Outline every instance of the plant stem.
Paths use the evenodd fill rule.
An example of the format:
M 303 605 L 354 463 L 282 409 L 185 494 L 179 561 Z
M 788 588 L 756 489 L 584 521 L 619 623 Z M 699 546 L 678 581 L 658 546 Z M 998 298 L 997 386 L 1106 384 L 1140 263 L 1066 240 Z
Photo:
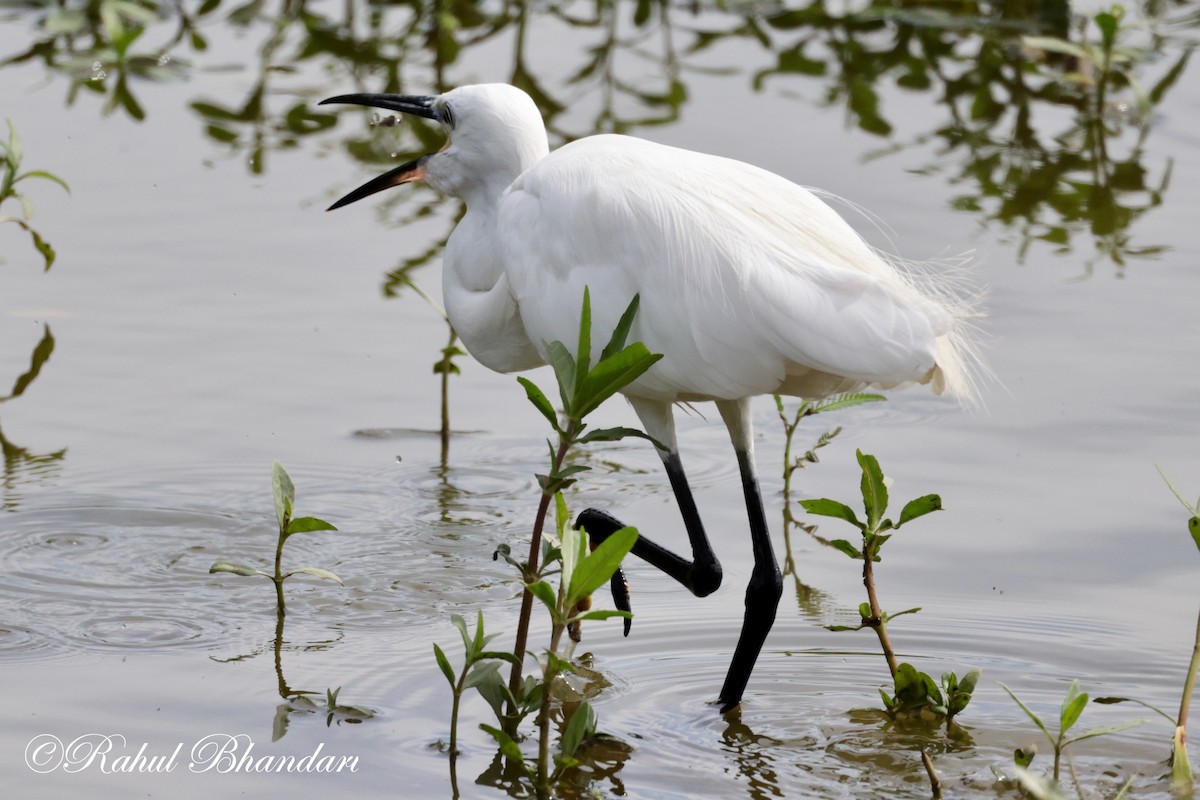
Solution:
M 896 677 L 898 666 L 886 630 L 886 622 L 876 594 L 873 575 L 873 554 L 869 548 L 864 548 L 863 557 L 864 564 L 863 571 L 863 582 L 867 592 L 872 618 L 864 623 L 873 628 L 878 638 L 893 681 Z
M 941 782 L 928 751 L 921 749 L 921 755 L 922 761 L 928 775 L 931 786 L 932 796 L 934 800 L 938 800 L 942 797 Z
M 1189 710 L 1197 676 L 1197 672 L 1200 667 L 1200 615 L 1198 615 L 1197 624 L 1196 638 L 1181 701 L 1180 709 L 1176 725 L 1186 729 Z
M 275 570 L 273 580 L 275 585 L 277 600 L 277 609 L 279 617 L 283 617 L 286 613 L 283 589 L 283 579 L 281 566 L 282 560 L 282 550 L 286 537 L 282 530 L 281 530 L 275 555 Z
M 544 680 L 545 689 L 543 695 L 539 721 L 539 742 L 537 776 L 538 797 L 549 797 L 549 740 L 550 710 L 552 698 L 552 687 L 558 671 L 552 659 L 548 659 Z M 564 626 L 555 623 L 552 630 L 550 653 L 557 657 Z
M 464 690 L 466 677 L 469 670 L 470 664 L 464 663 L 463 671 L 453 692 L 450 730 L 449 753 L 449 763 L 452 797 L 456 800 L 460 796 L 457 781 L 457 757 L 458 753 L 457 742 L 457 730 L 461 697 Z
M 517 632 L 513 652 L 515 659 L 510 675 L 509 688 L 513 699 L 519 699 L 522 680 L 523 665 L 534 596 L 526 588 L 523 594 Z M 544 487 L 535 518 L 525 578 L 527 583 L 533 580 L 538 568 L 542 535 L 549 506 L 554 493 Z M 561 436 L 559 446 L 554 458 L 551 475 L 556 474 L 560 469 L 573 440 L 574 424 Z M 505 732 L 516 738 L 517 709 L 510 704 L 504 722 Z
M 448 395 L 449 389 L 449 382 L 451 371 L 449 363 L 447 363 L 441 373 L 441 425 L 440 434 L 442 461 L 445 462 L 448 454 L 450 435 L 450 416 Z M 453 327 L 448 325 L 449 329 L 449 338 L 447 346 L 447 350 L 455 346 L 457 339 L 457 334 Z

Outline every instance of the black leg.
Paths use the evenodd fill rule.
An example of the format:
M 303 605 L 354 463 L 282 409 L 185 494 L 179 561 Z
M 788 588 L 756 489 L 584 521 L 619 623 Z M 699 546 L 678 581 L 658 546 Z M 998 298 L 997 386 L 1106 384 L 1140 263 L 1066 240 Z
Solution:
M 704 530 L 678 454 L 670 453 L 663 456 L 663 462 L 682 514 L 692 551 L 692 561 L 688 560 L 639 535 L 631 553 L 656 567 L 679 582 L 697 597 L 708 596 L 720 586 L 722 579 L 722 568 L 713 551 Z M 605 512 L 594 509 L 586 509 L 577 518 L 576 527 L 585 528 L 594 546 L 625 525 Z
M 759 654 L 773 625 L 783 589 L 782 578 L 772 548 L 751 452 L 738 451 L 738 457 L 749 521 L 755 565 L 745 594 L 745 612 L 742 631 L 719 698 L 722 712 L 728 711 L 739 704 Z
M 759 654 L 772 627 L 783 588 L 782 577 L 773 552 L 751 452 L 738 451 L 739 467 L 748 515 L 754 559 L 752 575 L 746 590 L 744 621 L 735 652 L 719 697 L 722 713 L 739 704 Z M 678 455 L 672 452 L 663 459 L 684 520 L 694 559 L 690 561 L 641 536 L 630 551 L 676 580 L 697 596 L 704 596 L 718 589 L 722 578 L 722 569 L 707 539 Z M 576 527 L 584 527 L 595 545 L 625 525 L 604 511 L 588 508 L 577 517 Z M 629 610 L 628 588 L 621 573 L 611 581 L 617 608 Z

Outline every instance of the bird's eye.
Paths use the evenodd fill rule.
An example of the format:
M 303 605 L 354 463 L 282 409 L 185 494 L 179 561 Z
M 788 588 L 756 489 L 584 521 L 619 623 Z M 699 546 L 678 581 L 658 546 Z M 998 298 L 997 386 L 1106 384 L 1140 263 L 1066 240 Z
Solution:
M 439 110 L 440 121 L 448 127 L 452 129 L 455 127 L 455 116 L 448 104 L 443 104 Z

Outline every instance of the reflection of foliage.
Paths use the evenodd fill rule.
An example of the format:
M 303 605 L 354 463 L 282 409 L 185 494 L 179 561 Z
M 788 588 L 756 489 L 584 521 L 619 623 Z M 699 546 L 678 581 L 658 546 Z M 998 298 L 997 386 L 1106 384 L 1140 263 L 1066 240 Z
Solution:
M 194 30 L 194 21 L 178 4 L 179 20 L 176 34 L 167 45 L 154 52 L 134 52 L 132 48 L 151 26 L 157 24 L 164 11 L 152 0 L 89 0 L 83 7 L 48 4 L 39 26 L 42 37 L 25 52 L 0 61 L 0 66 L 41 58 L 49 69 L 65 73 L 72 79 L 67 103 L 71 106 L 81 90 L 107 95 L 104 114 L 121 109 L 138 121 L 145 119 L 145 111 L 130 89 L 130 78 L 157 81 L 183 76 L 187 64 L 172 60 L 167 51 L 187 35 L 194 49 L 203 51 L 207 42 Z M 200 16 L 218 4 L 212 0 L 201 7 Z
M 12 443 L 0 430 L 0 453 L 3 457 L 2 485 L 5 491 L 4 509 L 15 510 L 16 503 L 11 496 L 21 473 L 36 474 L 52 471 L 65 456 L 66 448 L 46 454 L 38 454 Z M 0 396 L 0 403 L 14 399 L 22 395 L 38 376 L 54 350 L 55 340 L 48 326 L 44 326 L 42 337 L 32 352 L 30 367 L 16 379 L 11 390 L 6 395 Z
M 33 214 L 32 202 L 22 193 L 16 189 L 16 185 L 22 181 L 32 178 L 39 178 L 57 183 L 69 192 L 69 188 L 63 180 L 52 173 L 42 170 L 34 170 L 21 173 L 20 168 L 23 157 L 23 149 L 17 132 L 10 119 L 8 120 L 9 138 L 7 145 L 0 143 L 0 158 L 3 164 L 3 175 L 0 179 L 0 204 L 9 199 L 16 199 L 22 206 L 22 216 L 0 215 L 0 224 L 10 222 L 18 225 L 31 235 L 35 247 L 43 257 L 46 271 L 50 269 L 56 257 L 54 249 L 30 224 Z

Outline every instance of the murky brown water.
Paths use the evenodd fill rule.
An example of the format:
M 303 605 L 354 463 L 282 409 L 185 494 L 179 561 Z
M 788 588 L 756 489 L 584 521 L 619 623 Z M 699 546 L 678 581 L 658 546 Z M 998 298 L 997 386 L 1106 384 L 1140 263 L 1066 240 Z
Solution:
M 1173 710 L 1191 649 L 1200 562 L 1156 463 L 1192 498 L 1200 493 L 1197 236 L 1200 90 L 1181 54 L 1196 41 L 1196 4 L 1171 4 L 1129 41 L 1153 49 L 1132 67 L 1144 87 L 1163 86 L 1142 127 L 1117 123 L 1101 149 L 1071 132 L 1077 111 L 1031 75 L 1013 83 L 1024 57 L 987 6 L 836 8 L 577 3 L 454 9 L 460 25 L 434 58 L 432 17 L 412 18 L 410 6 L 352 4 L 190 9 L 208 49 L 194 50 L 172 11 L 133 43 L 126 73 L 142 122 L 116 92 L 119 67 L 84 30 L 12 60 L 48 37 L 37 7 L 0 11 L 0 112 L 21 131 L 27 169 L 48 169 L 71 183 L 70 197 L 48 182 L 21 184 L 36 203 L 35 225 L 59 253 L 49 273 L 25 231 L 0 224 L 0 398 L 53 338 L 53 353 L 19 395 L 0 404 L 4 467 L 0 496 L 0 666 L 8 687 L 0 736 L 0 780 L 16 797 L 447 795 L 448 691 L 430 652 L 433 641 L 460 657 L 449 615 L 485 609 L 489 629 L 512 635 L 517 587 L 492 550 L 527 536 L 544 462 L 544 423 L 513 380 L 463 359 L 450 390 L 455 435 L 444 464 L 437 436 L 439 388 L 431 369 L 447 336 L 439 316 L 409 289 L 389 300 L 387 272 L 418 262 L 411 279 L 437 295 L 437 248 L 457 209 L 412 186 L 328 216 L 321 209 L 363 179 L 429 146 L 414 128 L 370 129 L 362 112 L 316 117 L 314 101 L 339 92 L 385 88 L 382 65 L 398 58 L 404 91 L 496 79 L 538 86 L 555 140 L 611 129 L 750 161 L 857 202 L 889 226 L 886 235 L 854 216 L 870 239 L 915 259 L 970 255 L 979 282 L 990 286 L 987 357 L 997 377 L 976 413 L 914 391 L 806 425 L 796 442 L 803 448 L 834 423 L 846 429 L 795 482 L 802 496 L 855 497 L 855 447 L 877 454 L 901 497 L 939 491 L 948 509 L 898 534 L 879 569 L 886 608 L 924 607 L 891 629 L 900 653 L 931 674 L 982 667 L 982 685 L 955 733 L 898 728 L 869 712 L 888 673 L 869 633 L 831 633 L 821 626 L 853 622 L 862 590 L 855 563 L 799 532 L 792 537 L 797 569 L 739 715 L 725 720 L 711 707 L 736 637 L 750 558 L 735 464 L 715 412 L 680 419 L 682 452 L 727 575 L 725 589 L 701 601 L 641 564 L 628 565 L 637 617 L 628 640 L 615 623 L 589 625 L 583 648 L 608 685 L 595 701 L 601 725 L 617 742 L 589 753 L 601 797 L 928 797 L 917 749 L 931 747 L 949 797 L 1009 796 L 992 773 L 1038 733 L 997 684 L 1001 681 L 1049 716 L 1074 677 L 1095 694 L 1127 695 Z M 347 585 L 296 579 L 278 661 L 270 586 L 206 571 L 215 559 L 268 562 L 274 540 L 269 465 L 279 458 L 298 485 L 298 509 L 340 527 L 289 543 L 288 560 L 335 570 Z M 674 502 L 648 445 L 602 446 L 569 503 L 607 507 L 667 543 L 684 541 Z M 1132 774 L 1137 797 L 1162 797 L 1170 726 L 1154 719 L 1140 728 L 1080 745 L 1075 766 L 1093 797 L 1108 797 Z M 93 766 L 38 774 L 25 765 L 26 746 L 44 733 L 66 742 L 91 734 L 121 734 L 130 752 L 179 753 L 179 768 L 161 774 L 106 774 Z M 255 754 L 357 756 L 357 772 L 282 774 L 191 772 L 189 748 L 213 734 L 245 735 Z M 465 797 L 501 797 L 483 702 L 465 704 L 460 786 Z M 771 519 L 782 518 L 781 434 L 770 399 L 757 405 L 759 465 Z M 359 725 L 280 698 L 280 682 L 377 710 Z M 1083 728 L 1153 715 L 1119 706 L 1088 709 Z M 631 425 L 634 416 L 617 401 L 600 418 Z M 825 521 L 820 536 L 847 535 Z

